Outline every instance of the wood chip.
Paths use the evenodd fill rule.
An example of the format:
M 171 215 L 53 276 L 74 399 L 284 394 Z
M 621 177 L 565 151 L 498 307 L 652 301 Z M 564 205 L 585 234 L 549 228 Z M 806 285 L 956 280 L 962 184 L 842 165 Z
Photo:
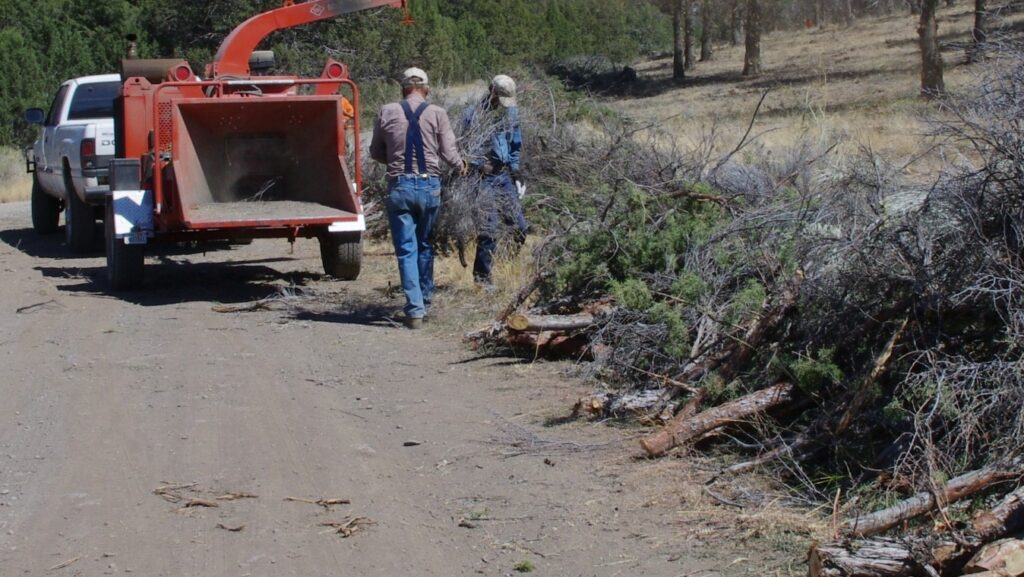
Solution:
M 228 526 L 222 523 L 218 523 L 215 527 L 231 532 L 241 532 L 245 528 L 244 524 L 236 526 Z
M 321 523 L 321 526 L 331 527 L 333 532 L 339 534 L 344 538 L 350 537 L 365 527 L 376 523 L 365 517 L 354 517 L 341 522 L 327 522 Z
M 208 508 L 218 508 L 219 504 L 214 501 L 203 499 L 194 498 L 185 503 L 181 508 L 182 509 L 195 508 L 199 507 Z
M 318 505 L 328 509 L 333 505 L 348 505 L 352 503 L 349 499 L 341 498 L 335 498 L 329 499 L 323 498 L 316 500 L 294 497 L 285 497 L 284 500 L 288 501 L 305 503 Z
M 223 501 L 233 501 L 243 499 L 253 499 L 258 498 L 258 495 L 253 494 L 245 492 L 230 492 L 223 495 L 215 497 L 216 500 Z
M 63 562 L 59 564 L 49 568 L 48 571 L 55 571 L 69 566 L 80 560 L 81 556 L 79 556 Z
M 403 443 L 404 448 L 405 447 L 411 447 L 418 446 L 424 444 L 420 441 L 414 440 L 408 440 Z

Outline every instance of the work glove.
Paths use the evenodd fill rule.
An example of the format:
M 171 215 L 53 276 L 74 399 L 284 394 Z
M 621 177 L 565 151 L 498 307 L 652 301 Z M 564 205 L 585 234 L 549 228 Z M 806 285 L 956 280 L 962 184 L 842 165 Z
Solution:
M 516 180 L 515 183 L 517 193 L 520 200 L 524 198 L 527 190 L 527 186 L 522 181 Z

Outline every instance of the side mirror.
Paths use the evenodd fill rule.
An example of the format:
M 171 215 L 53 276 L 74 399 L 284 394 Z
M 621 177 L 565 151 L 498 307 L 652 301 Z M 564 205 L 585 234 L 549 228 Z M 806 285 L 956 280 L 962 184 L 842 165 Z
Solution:
M 24 116 L 25 121 L 31 124 L 42 124 L 45 122 L 46 114 L 44 110 L 40 108 L 32 108 L 25 111 Z

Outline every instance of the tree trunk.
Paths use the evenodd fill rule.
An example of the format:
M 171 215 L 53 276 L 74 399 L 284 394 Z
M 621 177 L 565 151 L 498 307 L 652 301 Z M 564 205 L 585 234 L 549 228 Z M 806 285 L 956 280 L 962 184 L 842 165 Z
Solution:
M 809 577 L 923 577 L 928 574 L 915 558 L 907 545 L 896 540 L 877 539 L 868 541 L 859 541 L 849 545 L 831 544 L 812 546 L 809 556 Z
M 876 512 L 846 521 L 845 526 L 846 531 L 855 536 L 863 537 L 883 532 L 903 522 L 983 490 L 997 483 L 1013 479 L 1021 474 L 1020 463 L 1009 466 L 991 466 L 956 477 L 948 482 L 939 495 L 941 502 L 937 502 L 936 492 L 929 491 L 920 493 L 893 506 Z
M 921 78 L 921 95 L 926 98 L 934 98 L 942 95 L 944 91 L 943 70 L 943 64 L 938 42 L 938 36 L 936 14 L 939 0 L 924 0 L 921 4 L 921 12 L 918 29 L 920 50 L 922 59 Z
M 980 539 L 985 542 L 1000 538 L 1024 528 L 1024 486 L 1007 495 L 994 509 L 979 512 L 974 516 L 973 525 L 975 531 Z
M 687 70 L 694 70 L 696 63 L 694 52 L 694 6 L 692 0 L 685 0 L 684 31 L 684 65 Z
M 986 0 L 975 0 L 974 25 L 972 29 L 972 38 L 967 50 L 967 63 L 974 63 L 984 59 L 984 49 L 988 34 L 987 9 L 987 4 Z
M 702 435 L 717 428 L 740 421 L 787 403 L 793 399 L 795 388 L 791 383 L 779 383 L 771 387 L 754 392 L 735 400 L 692 416 L 680 412 L 662 431 L 641 440 L 641 445 L 650 457 L 659 456 L 677 446 L 696 439 Z
M 701 39 L 701 50 L 700 61 L 703 62 L 711 60 L 713 52 L 712 39 L 712 34 L 713 22 L 711 8 L 711 0 L 703 0 L 701 4 L 701 20 L 702 24 Z
M 733 0 L 730 11 L 730 28 L 731 46 L 739 46 L 743 40 L 743 26 L 742 5 L 741 0 Z
M 673 47 L 673 78 L 677 83 L 685 79 L 684 45 L 683 30 L 683 11 L 688 0 L 674 0 L 673 21 L 674 40 Z
M 851 27 L 854 22 L 854 16 L 853 9 L 852 0 L 840 0 L 840 5 L 843 15 L 844 19 L 844 23 L 846 27 Z
M 746 0 L 746 28 L 745 47 L 744 66 L 742 74 L 745 77 L 755 77 L 761 75 L 760 35 L 761 37 L 761 17 L 759 0 Z M 928 0 L 934 2 L 938 0 Z

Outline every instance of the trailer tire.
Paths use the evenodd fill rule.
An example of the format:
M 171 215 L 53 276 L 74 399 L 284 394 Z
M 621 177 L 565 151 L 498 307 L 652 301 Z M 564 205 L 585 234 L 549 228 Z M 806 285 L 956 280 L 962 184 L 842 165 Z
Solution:
M 113 202 L 108 202 L 106 207 L 104 224 L 106 252 L 107 276 L 108 283 L 112 291 L 129 291 L 141 287 L 144 277 L 144 245 L 129 245 L 116 238 L 114 231 L 114 223 Z
M 67 199 L 65 203 L 65 236 L 67 244 L 72 253 L 81 254 L 93 251 L 96 238 L 95 233 L 95 214 L 93 208 L 78 197 L 67 175 L 68 168 L 65 164 L 65 187 Z
M 33 228 L 37 234 L 52 234 L 58 232 L 61 210 L 60 200 L 47 194 L 43 189 L 37 177 L 33 176 L 31 199 L 31 212 Z
M 360 273 L 363 249 L 362 236 L 358 233 L 327 233 L 319 237 L 322 261 L 326 274 L 344 281 L 353 281 L 357 279 Z

